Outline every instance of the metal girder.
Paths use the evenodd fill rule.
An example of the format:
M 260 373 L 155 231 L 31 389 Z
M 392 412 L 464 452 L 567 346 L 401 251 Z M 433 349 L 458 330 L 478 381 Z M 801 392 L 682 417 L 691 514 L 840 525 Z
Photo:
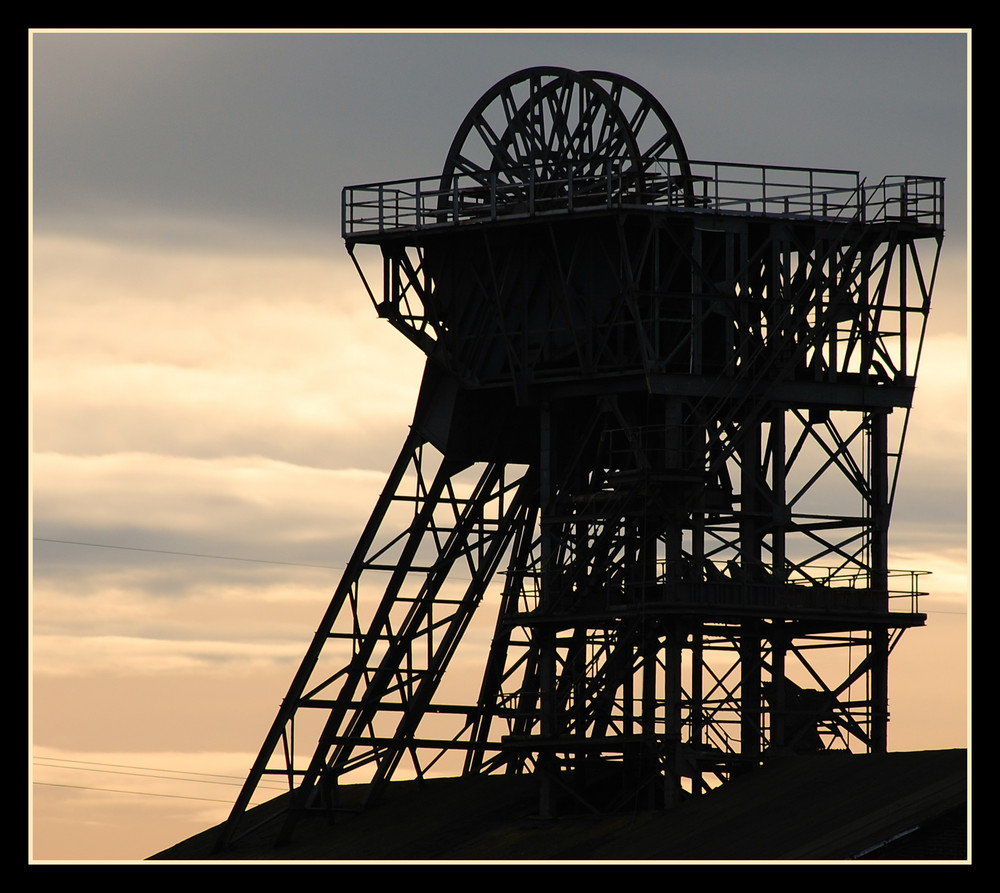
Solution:
M 381 248 L 381 295 L 364 279 L 377 312 L 426 353 L 428 361 L 411 432 L 219 842 L 233 842 L 258 781 L 271 774 L 286 777 L 292 794 L 283 834 L 310 810 L 335 811 L 337 784 L 360 775 L 374 800 L 404 762 L 421 778 L 442 754 L 457 754 L 464 773 L 533 773 L 539 780 L 539 811 L 667 807 L 784 751 L 841 747 L 886 749 L 888 655 L 901 630 L 924 623 L 916 604 L 918 574 L 888 568 L 888 525 L 943 230 L 943 192 L 934 178 L 901 178 L 870 189 L 839 171 L 781 190 L 761 171 L 760 194 L 725 196 L 719 168 L 689 161 L 673 123 L 648 91 L 617 75 L 541 67 L 511 75 L 482 96 L 459 128 L 436 189 L 375 183 L 345 191 L 345 235 L 350 253 L 361 240 Z M 490 645 L 479 648 L 481 674 L 459 702 L 438 698 L 443 675 L 483 601 L 498 609 Z M 305 752 L 292 727 L 309 712 L 324 717 Z
M 494 462 L 473 468 L 437 455 L 414 429 L 407 440 L 327 612 L 276 719 L 219 845 L 228 845 L 237 833 L 240 819 L 258 782 L 265 776 L 286 777 L 293 797 L 283 834 L 289 834 L 303 811 L 335 808 L 337 787 L 341 775 L 365 766 L 370 798 L 375 797 L 407 753 L 418 776 L 440 751 L 459 746 L 469 724 L 463 708 L 432 702 L 442 677 L 511 539 L 523 524 L 533 502 L 521 489 L 525 478 Z M 326 718 L 309 754 L 295 752 L 295 722 L 313 710 Z M 421 741 L 416 730 L 419 722 L 433 712 L 456 720 L 450 734 Z

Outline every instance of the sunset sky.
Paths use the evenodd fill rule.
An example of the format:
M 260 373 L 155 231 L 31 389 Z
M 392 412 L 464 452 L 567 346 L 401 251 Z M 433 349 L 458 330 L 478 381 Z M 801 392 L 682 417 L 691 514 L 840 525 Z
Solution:
M 480 95 L 504 76 L 532 64 L 610 70 L 639 82 L 664 103 L 693 159 L 859 170 L 872 183 L 891 173 L 946 177 L 946 237 L 893 517 L 892 567 L 928 570 L 927 627 L 906 633 L 890 664 L 890 750 L 966 747 L 967 595 L 968 231 L 969 35 L 963 32 L 865 34 L 583 33 L 215 33 L 35 32 L 29 35 L 31 94 L 30 421 L 32 854 L 35 860 L 131 860 L 144 858 L 224 819 L 316 626 L 408 427 L 423 366 L 422 354 L 376 316 L 340 238 L 340 191 L 345 185 L 439 174 L 456 128 Z

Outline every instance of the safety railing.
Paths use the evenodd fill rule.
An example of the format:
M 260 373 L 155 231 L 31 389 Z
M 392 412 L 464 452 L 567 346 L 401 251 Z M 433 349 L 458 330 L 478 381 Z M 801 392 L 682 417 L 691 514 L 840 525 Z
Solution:
M 443 190 L 439 176 L 344 187 L 342 198 L 342 229 L 345 240 L 396 230 L 448 226 L 544 213 L 630 206 L 685 208 L 692 211 L 831 219 L 855 219 L 870 222 L 902 220 L 942 227 L 944 219 L 944 180 L 939 177 L 892 176 L 873 186 L 865 186 L 856 172 L 830 169 L 692 161 L 685 169 L 676 161 L 667 161 L 640 177 L 631 172 L 612 167 L 600 174 L 580 174 L 569 171 L 565 177 L 538 177 L 534 170 L 493 172 L 459 175 Z
M 891 176 L 883 179 L 879 184 L 866 188 L 865 216 L 866 222 L 902 221 L 942 228 L 944 219 L 944 178 L 912 176 Z
M 903 220 L 943 227 L 944 202 L 942 177 L 888 176 L 875 186 L 865 186 L 857 172 L 832 169 L 755 165 L 693 160 L 685 167 L 675 161 L 666 161 L 641 176 L 610 165 L 600 174 L 583 174 L 569 170 L 565 177 L 538 176 L 534 169 L 457 175 L 444 189 L 440 177 L 390 181 L 345 187 L 342 194 L 342 232 L 345 240 L 402 229 L 449 226 L 545 213 L 631 206 L 684 208 L 693 211 L 867 221 Z
M 919 610 L 919 598 L 928 594 L 919 587 L 927 571 L 891 570 L 887 572 L 885 587 L 875 584 L 869 571 L 809 566 L 797 568 L 784 580 L 774 578 L 760 566 L 753 571 L 733 563 L 706 561 L 700 574 L 686 572 L 669 582 L 665 564 L 661 560 L 656 580 L 597 584 L 594 590 L 602 596 L 583 599 L 587 610 L 620 611 L 635 607 L 648 611 L 659 605 L 668 606 L 675 603 L 686 608 L 692 605 L 768 610 L 791 610 L 800 609 L 841 612 L 917 614 Z M 537 579 L 525 578 L 521 584 L 518 603 L 520 612 L 529 613 L 540 607 L 540 590 Z
M 818 218 L 853 218 L 859 215 L 863 199 L 860 176 L 857 172 L 828 169 L 756 165 L 692 160 L 690 167 L 693 183 L 693 197 L 696 206 L 719 212 Z

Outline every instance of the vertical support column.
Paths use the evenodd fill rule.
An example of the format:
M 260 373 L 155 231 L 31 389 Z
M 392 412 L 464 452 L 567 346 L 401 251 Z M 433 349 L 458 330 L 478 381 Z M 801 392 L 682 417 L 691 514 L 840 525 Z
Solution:
M 683 654 L 688 634 L 688 623 L 676 617 L 668 627 L 664 653 L 666 664 L 664 699 L 666 712 L 664 733 L 667 749 L 667 772 L 664 781 L 664 805 L 669 808 L 680 803 L 681 789 L 682 690 Z M 683 532 L 686 515 L 684 507 L 689 501 L 689 490 L 675 484 L 667 499 L 669 516 L 661 535 L 664 541 L 664 575 L 658 585 L 673 595 L 685 577 L 689 581 L 684 584 L 690 586 L 691 572 L 685 573 L 683 566 Z M 664 471 L 685 468 L 682 431 L 683 407 L 678 399 L 668 399 L 663 407 L 664 445 L 662 465 Z
M 761 427 L 758 421 L 744 425 L 741 441 L 741 487 L 740 542 L 743 599 L 753 599 L 761 580 L 760 489 L 758 485 L 762 474 L 760 449 Z M 754 760 L 759 758 L 761 733 L 761 639 L 757 621 L 745 619 L 740 626 L 741 699 L 741 752 L 744 757 Z
M 689 717 L 691 731 L 688 743 L 694 755 L 692 774 L 692 794 L 700 794 L 702 787 L 701 761 L 698 755 L 703 746 L 704 722 L 704 696 L 703 679 L 704 639 L 702 622 L 695 620 L 691 630 L 691 671 Z
M 681 706 L 682 680 L 682 654 L 687 635 L 684 621 L 678 618 L 669 624 L 665 644 L 665 664 L 664 695 L 666 710 L 664 737 L 666 747 L 667 771 L 664 781 L 664 807 L 671 808 L 679 804 L 681 799 L 680 776 Z
M 741 676 L 740 718 L 741 734 L 740 754 L 748 760 L 756 761 L 760 758 L 761 720 L 761 638 L 757 620 L 745 620 L 740 624 L 739 645 Z
M 739 520 L 740 536 L 740 560 L 744 582 L 758 581 L 761 564 L 761 491 L 760 480 L 763 470 L 761 466 L 761 426 L 759 422 L 747 422 L 741 426 L 739 451 L 741 463 L 741 499 Z
M 782 751 L 787 744 L 786 711 L 785 659 L 788 643 L 788 637 L 784 630 L 786 623 L 780 620 L 774 620 L 771 625 L 770 643 L 771 649 L 771 685 L 769 703 L 770 712 L 769 723 L 769 748 L 777 752 Z
M 870 586 L 874 597 L 880 600 L 875 606 L 882 610 L 888 610 L 888 520 L 889 516 L 888 493 L 888 412 L 878 411 L 869 414 L 870 467 L 869 471 L 871 494 L 870 517 Z
M 662 648 L 667 667 L 662 683 L 666 686 L 670 668 L 670 630 L 648 619 L 639 623 L 642 673 L 641 692 L 641 729 L 642 743 L 638 757 L 637 771 L 639 780 L 649 779 L 657 772 L 662 738 L 657 727 L 658 718 L 657 714 L 665 695 L 659 692 L 660 676 L 659 656 Z M 655 535 L 651 535 L 651 526 L 642 506 L 633 499 L 629 511 L 636 515 L 626 522 L 633 538 L 634 560 L 627 572 L 626 583 L 628 600 L 644 604 L 654 595 L 656 574 L 657 543 Z M 638 466 L 648 473 L 653 459 L 651 452 L 646 451 Z M 653 807 L 654 788 L 646 787 L 647 807 Z M 636 438 L 643 438 L 642 430 L 635 431 Z M 647 450 L 651 444 L 643 443 Z
M 541 817 L 551 817 L 554 813 L 552 774 L 556 771 L 554 750 L 550 749 L 557 735 L 556 716 L 556 630 L 547 620 L 551 612 L 554 595 L 554 565 L 555 551 L 552 532 L 553 498 L 553 443 L 551 410 L 547 401 L 540 407 L 540 449 L 539 472 L 540 518 L 540 544 L 541 575 L 538 610 L 543 622 L 533 630 L 538 644 L 540 726 L 542 749 L 538 757 L 541 771 L 539 772 L 540 796 L 539 808 Z
M 870 509 L 870 572 L 869 586 L 877 609 L 888 612 L 888 522 L 889 518 L 888 453 L 888 412 L 882 411 L 869 414 L 871 504 Z M 885 753 L 887 748 L 888 700 L 888 628 L 875 627 L 870 630 L 871 666 L 871 743 L 872 752 Z
M 706 301 L 704 294 L 705 290 L 700 267 L 702 256 L 702 242 L 701 233 L 695 226 L 693 234 L 691 274 L 690 333 L 690 359 L 689 363 L 690 373 L 696 376 L 702 374 L 703 368 L 702 358 L 703 352 L 704 328 L 703 324 Z
M 782 585 L 786 579 L 785 556 L 786 539 L 785 530 L 789 520 L 789 512 L 786 502 L 785 429 L 785 411 L 779 408 L 772 415 L 770 427 L 771 505 L 771 578 L 776 585 Z M 772 632 L 770 637 L 771 659 L 769 710 L 769 747 L 781 750 L 786 742 L 786 716 L 785 653 L 788 646 L 787 637 L 783 630 L 785 622 L 775 619 L 770 625 Z
M 634 757 L 637 761 L 635 769 L 638 779 L 644 780 L 652 777 L 657 756 L 656 713 L 657 702 L 656 691 L 658 636 L 651 624 L 643 623 L 640 627 L 640 641 L 642 670 L 641 743 L 638 754 Z M 651 801 L 654 791 L 647 787 L 646 792 L 647 796 L 646 803 L 647 808 L 654 806 Z
M 786 542 L 785 531 L 790 519 L 786 499 L 785 434 L 785 413 L 783 409 L 778 409 L 772 414 L 770 428 L 771 493 L 772 497 L 771 516 L 771 576 L 777 582 L 783 582 L 786 576 L 785 563 L 785 548 Z

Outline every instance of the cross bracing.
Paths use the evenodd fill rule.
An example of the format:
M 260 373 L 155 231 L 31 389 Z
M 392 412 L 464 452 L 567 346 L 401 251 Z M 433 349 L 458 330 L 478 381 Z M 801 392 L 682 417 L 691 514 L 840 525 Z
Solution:
M 486 93 L 463 120 L 439 179 L 349 187 L 344 194 L 344 236 L 377 312 L 428 356 L 410 433 L 219 842 L 233 843 L 259 779 L 282 775 L 292 792 L 282 834 L 309 813 L 336 814 L 338 785 L 361 778 L 373 803 L 393 776 L 448 772 L 531 774 L 538 779 L 539 813 L 667 807 L 787 751 L 845 748 L 879 752 L 887 747 L 889 653 L 903 631 L 925 622 L 918 609 L 920 573 L 888 567 L 889 519 L 943 230 L 943 187 L 935 177 L 887 178 L 872 187 L 852 173 L 690 161 L 673 123 L 655 98 L 634 82 L 609 73 L 540 68 L 511 75 Z M 356 251 L 376 246 L 380 263 L 363 265 Z

